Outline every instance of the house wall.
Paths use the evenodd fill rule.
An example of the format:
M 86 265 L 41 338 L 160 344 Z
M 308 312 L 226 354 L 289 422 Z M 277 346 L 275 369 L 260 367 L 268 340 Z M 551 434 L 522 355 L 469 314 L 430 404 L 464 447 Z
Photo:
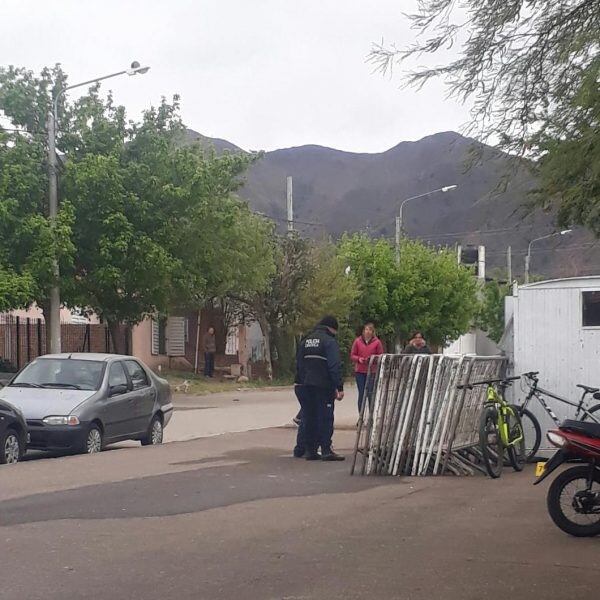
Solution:
M 167 367 L 169 362 L 168 356 L 164 355 L 152 355 L 152 320 L 148 318 L 132 328 L 132 354 L 141 360 L 153 370 L 157 370 L 159 366 L 163 367 Z
M 600 328 L 583 328 L 582 323 L 581 291 L 586 290 L 600 290 L 600 277 L 553 281 L 519 287 L 513 299 L 514 355 L 513 373 L 518 374 L 529 371 L 539 371 L 540 387 L 547 389 L 573 401 L 578 401 L 581 391 L 574 386 L 579 383 L 600 387 Z M 550 399 L 548 403 L 560 419 L 573 416 L 573 408 Z M 553 426 L 553 422 L 535 401 L 529 406 L 545 429 Z M 512 391 L 515 396 L 522 398 L 525 394 L 517 388 Z

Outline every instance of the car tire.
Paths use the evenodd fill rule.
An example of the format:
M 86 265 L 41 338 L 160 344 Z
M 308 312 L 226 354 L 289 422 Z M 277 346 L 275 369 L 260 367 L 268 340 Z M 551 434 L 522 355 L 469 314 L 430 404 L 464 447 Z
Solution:
M 8 428 L 0 437 L 0 464 L 16 464 L 22 457 L 24 449 L 19 434 L 12 428 Z
M 83 441 L 81 449 L 81 453 L 88 454 L 94 454 L 102 451 L 104 441 L 102 432 L 100 428 L 97 424 L 92 424 L 89 428 Z
M 163 441 L 164 428 L 162 419 L 160 415 L 156 414 L 151 421 L 147 432 L 145 436 L 140 439 L 142 446 L 156 445 L 160 445 Z

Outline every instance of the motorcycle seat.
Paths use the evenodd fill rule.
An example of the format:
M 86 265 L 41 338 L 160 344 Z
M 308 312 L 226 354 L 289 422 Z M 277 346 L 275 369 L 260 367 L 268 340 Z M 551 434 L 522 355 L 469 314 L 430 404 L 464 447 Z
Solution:
M 560 429 L 565 429 L 591 437 L 600 439 L 600 424 L 592 422 L 586 422 L 571 420 L 566 420 L 561 424 Z

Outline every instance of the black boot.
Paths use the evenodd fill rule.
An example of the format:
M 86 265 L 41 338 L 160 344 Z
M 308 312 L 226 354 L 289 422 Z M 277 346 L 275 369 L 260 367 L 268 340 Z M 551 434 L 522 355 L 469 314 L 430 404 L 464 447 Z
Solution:
M 307 451 L 305 455 L 304 456 L 307 461 L 316 461 L 321 459 L 321 455 L 315 451 L 316 452 Z
M 333 449 L 328 450 L 330 451 L 323 452 L 321 456 L 321 460 L 326 461 L 343 461 L 345 460 L 345 456 L 337 454 L 337 453 L 333 451 Z

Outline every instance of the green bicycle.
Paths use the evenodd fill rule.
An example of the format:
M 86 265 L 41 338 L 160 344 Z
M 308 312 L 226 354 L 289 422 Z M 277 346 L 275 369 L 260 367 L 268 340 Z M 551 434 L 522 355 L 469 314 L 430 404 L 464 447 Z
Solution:
M 457 387 L 471 389 L 476 386 L 483 385 L 487 386 L 485 401 L 480 418 L 479 429 L 480 450 L 485 468 L 491 478 L 497 478 L 501 476 L 506 457 L 515 471 L 522 471 L 526 462 L 526 451 L 524 431 L 519 414 L 518 407 L 509 404 L 504 397 L 504 392 L 510 384 L 521 377 L 508 378 L 480 381 L 463 385 Z

